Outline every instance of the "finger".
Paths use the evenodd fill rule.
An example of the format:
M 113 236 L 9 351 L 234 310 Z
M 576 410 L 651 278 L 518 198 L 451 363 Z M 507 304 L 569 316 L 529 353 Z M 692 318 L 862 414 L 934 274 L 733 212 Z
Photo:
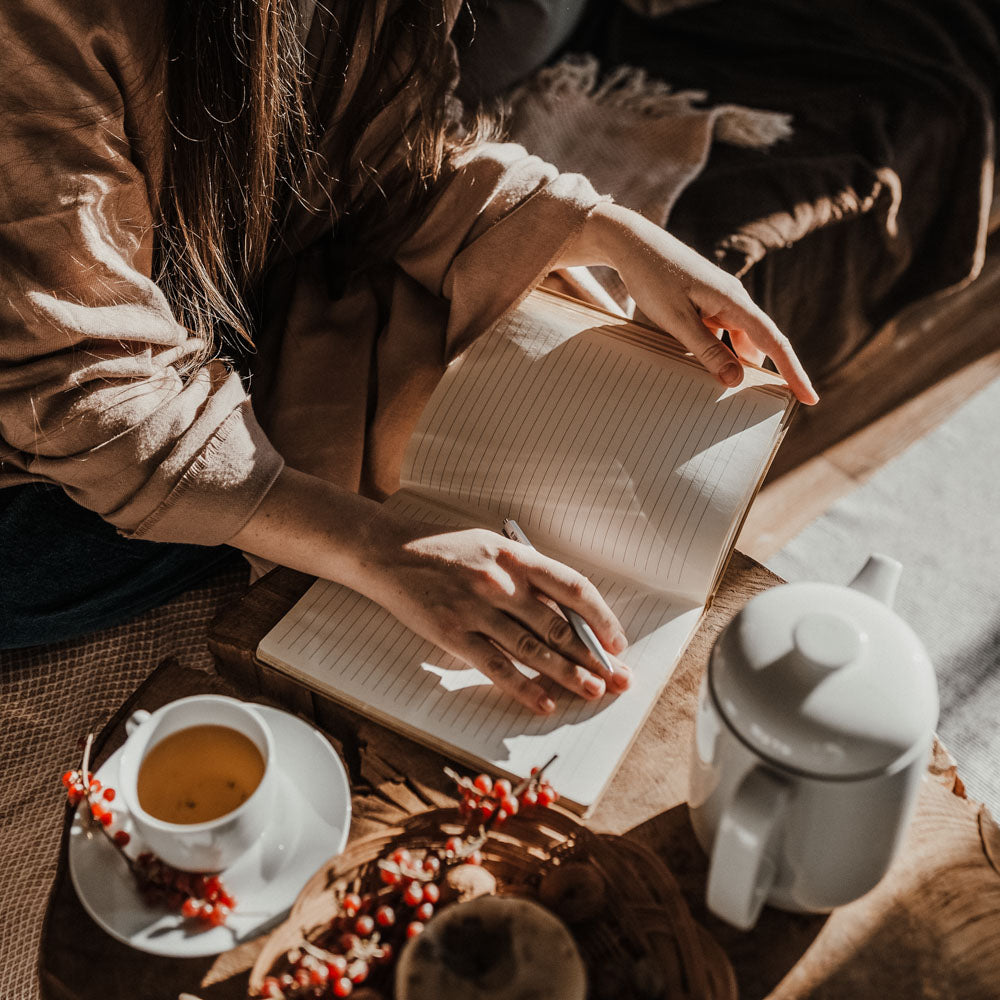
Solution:
M 488 617 L 482 631 L 487 638 L 520 663 L 550 678 L 568 690 L 588 700 L 593 700 L 604 695 L 606 688 L 605 680 L 596 673 L 564 656 L 544 643 L 520 622 L 498 610 L 494 610 Z
M 742 329 L 749 339 L 771 359 L 799 401 L 809 405 L 815 404 L 819 398 L 787 338 L 768 315 L 752 304 L 748 308 L 732 302 L 713 316 L 711 320 L 728 329 Z
M 627 666 L 619 661 L 613 664 L 613 671 L 609 672 L 605 666 L 583 642 L 564 616 L 539 599 L 533 598 L 504 608 L 510 616 L 521 622 L 537 636 L 540 641 L 572 662 L 579 664 L 602 677 L 609 688 L 618 691 L 626 690 L 631 680 L 631 672 Z
M 620 623 L 595 586 L 584 575 L 557 561 L 535 553 L 535 558 L 524 563 L 528 583 L 544 596 L 579 613 L 590 626 L 605 649 L 612 653 L 620 653 L 627 647 L 628 642 Z
M 728 328 L 718 315 L 706 318 L 701 317 L 692 306 L 689 311 L 677 312 L 666 329 L 688 349 L 710 374 L 714 376 L 724 385 L 731 387 L 739 385 L 743 377 L 743 370 L 738 357 L 715 335 L 714 330 Z
M 756 346 L 744 330 L 735 328 L 728 331 L 734 350 L 743 360 L 759 367 L 763 365 L 766 358 L 765 353 Z
M 555 703 L 543 686 L 520 671 L 505 653 L 483 637 L 469 633 L 464 643 L 454 650 L 455 654 L 489 678 L 496 687 L 536 714 L 549 715 L 555 710 Z
M 728 334 L 734 352 L 741 360 L 759 366 L 763 365 L 766 355 L 760 350 L 756 346 L 743 330 L 736 328 L 727 330 L 719 325 L 718 317 L 702 317 L 702 323 L 717 337 L 721 337 L 724 332 Z

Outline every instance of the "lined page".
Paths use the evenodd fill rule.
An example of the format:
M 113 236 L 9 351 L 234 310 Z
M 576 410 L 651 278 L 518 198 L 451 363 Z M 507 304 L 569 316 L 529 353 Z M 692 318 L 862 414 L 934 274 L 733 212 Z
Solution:
M 261 642 L 257 655 L 299 680 L 381 722 L 474 767 L 487 767 L 519 779 L 557 753 L 549 776 L 566 801 L 584 810 L 594 804 L 613 774 L 673 670 L 700 617 L 702 609 L 595 570 L 590 576 L 621 620 L 631 643 L 623 658 L 634 671 L 634 683 L 626 693 L 589 702 L 556 687 L 556 713 L 539 718 L 494 689 L 488 678 L 414 634 L 378 605 L 344 587 L 319 580 Z M 455 523 L 456 518 L 399 493 L 388 502 L 407 515 L 438 523 Z
M 684 594 L 699 604 L 706 601 L 722 551 L 751 498 L 778 440 L 789 403 L 787 394 L 754 383 L 726 390 L 691 360 L 656 348 L 655 333 L 636 343 L 618 336 L 613 322 L 593 328 L 594 314 L 536 296 L 483 337 L 449 368 L 420 419 L 403 461 L 402 482 L 407 488 L 468 511 L 487 524 L 499 525 L 504 517 L 516 518 L 538 547 L 555 548 L 604 568 L 625 574 L 649 588 Z

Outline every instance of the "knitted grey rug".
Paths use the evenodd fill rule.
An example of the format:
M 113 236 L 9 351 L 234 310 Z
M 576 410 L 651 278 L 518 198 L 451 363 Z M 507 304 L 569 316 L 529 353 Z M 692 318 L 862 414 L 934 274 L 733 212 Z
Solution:
M 924 641 L 937 673 L 941 697 L 940 736 L 957 761 L 970 796 L 985 802 L 995 816 L 1000 816 L 1000 529 L 1000 386 L 999 379 L 968 401 L 941 425 L 877 472 L 870 481 L 836 503 L 766 564 L 788 581 L 814 580 L 847 583 L 872 551 L 882 551 L 904 564 L 895 608 Z

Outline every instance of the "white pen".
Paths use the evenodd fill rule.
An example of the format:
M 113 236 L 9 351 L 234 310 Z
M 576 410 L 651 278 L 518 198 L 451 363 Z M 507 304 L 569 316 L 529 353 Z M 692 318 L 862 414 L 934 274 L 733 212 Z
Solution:
M 615 669 L 610 659 L 590 626 L 577 612 L 557 602 L 557 606 L 566 618 L 577 636 L 588 649 L 601 663 L 611 679 L 615 676 Z M 505 518 L 503 522 L 503 534 L 507 537 L 529 547 L 535 548 L 514 519 Z

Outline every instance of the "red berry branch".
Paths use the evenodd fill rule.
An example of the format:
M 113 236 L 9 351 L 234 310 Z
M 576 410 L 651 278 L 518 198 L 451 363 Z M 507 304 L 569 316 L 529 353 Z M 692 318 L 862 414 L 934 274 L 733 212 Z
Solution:
M 133 859 L 124 851 L 130 840 L 130 834 L 122 829 L 114 830 L 115 816 L 110 804 L 116 799 L 115 788 L 105 787 L 88 769 L 95 734 L 89 734 L 86 740 L 82 764 L 79 769 L 65 772 L 62 777 L 70 805 L 75 807 L 85 800 L 88 808 L 81 814 L 90 831 L 96 830 L 106 836 L 127 865 L 135 880 L 141 897 L 149 906 L 162 906 L 181 913 L 185 918 L 197 920 L 207 926 L 222 926 L 236 904 L 235 898 L 226 890 L 218 876 L 184 872 L 169 865 L 150 852 L 143 852 Z
M 556 759 L 554 755 L 542 768 L 532 768 L 530 775 L 513 787 L 508 779 L 502 778 L 494 780 L 487 773 L 480 774 L 474 779 L 469 779 L 446 767 L 445 772 L 457 785 L 461 800 L 459 807 L 462 816 L 468 821 L 479 820 L 484 833 L 494 825 L 517 813 L 521 810 L 536 806 L 547 807 L 556 801 L 558 797 L 551 785 L 543 776 L 544 772 Z
M 533 768 L 530 776 L 512 787 L 510 781 L 480 774 L 473 780 L 445 767 L 445 772 L 456 784 L 461 801 L 459 808 L 468 825 L 464 836 L 449 836 L 443 845 L 419 850 L 400 847 L 376 861 L 367 878 L 363 872 L 338 899 L 338 911 L 326 927 L 286 955 L 288 971 L 265 977 L 258 996 L 267 1000 L 321 1000 L 348 997 L 372 976 L 375 983 L 389 975 L 386 969 L 407 940 L 418 935 L 439 905 L 480 892 L 494 880 L 482 867 L 482 849 L 490 827 L 523 809 L 549 806 L 558 797 L 542 774 L 555 757 L 542 768 Z M 362 893 L 362 882 L 370 889 Z

